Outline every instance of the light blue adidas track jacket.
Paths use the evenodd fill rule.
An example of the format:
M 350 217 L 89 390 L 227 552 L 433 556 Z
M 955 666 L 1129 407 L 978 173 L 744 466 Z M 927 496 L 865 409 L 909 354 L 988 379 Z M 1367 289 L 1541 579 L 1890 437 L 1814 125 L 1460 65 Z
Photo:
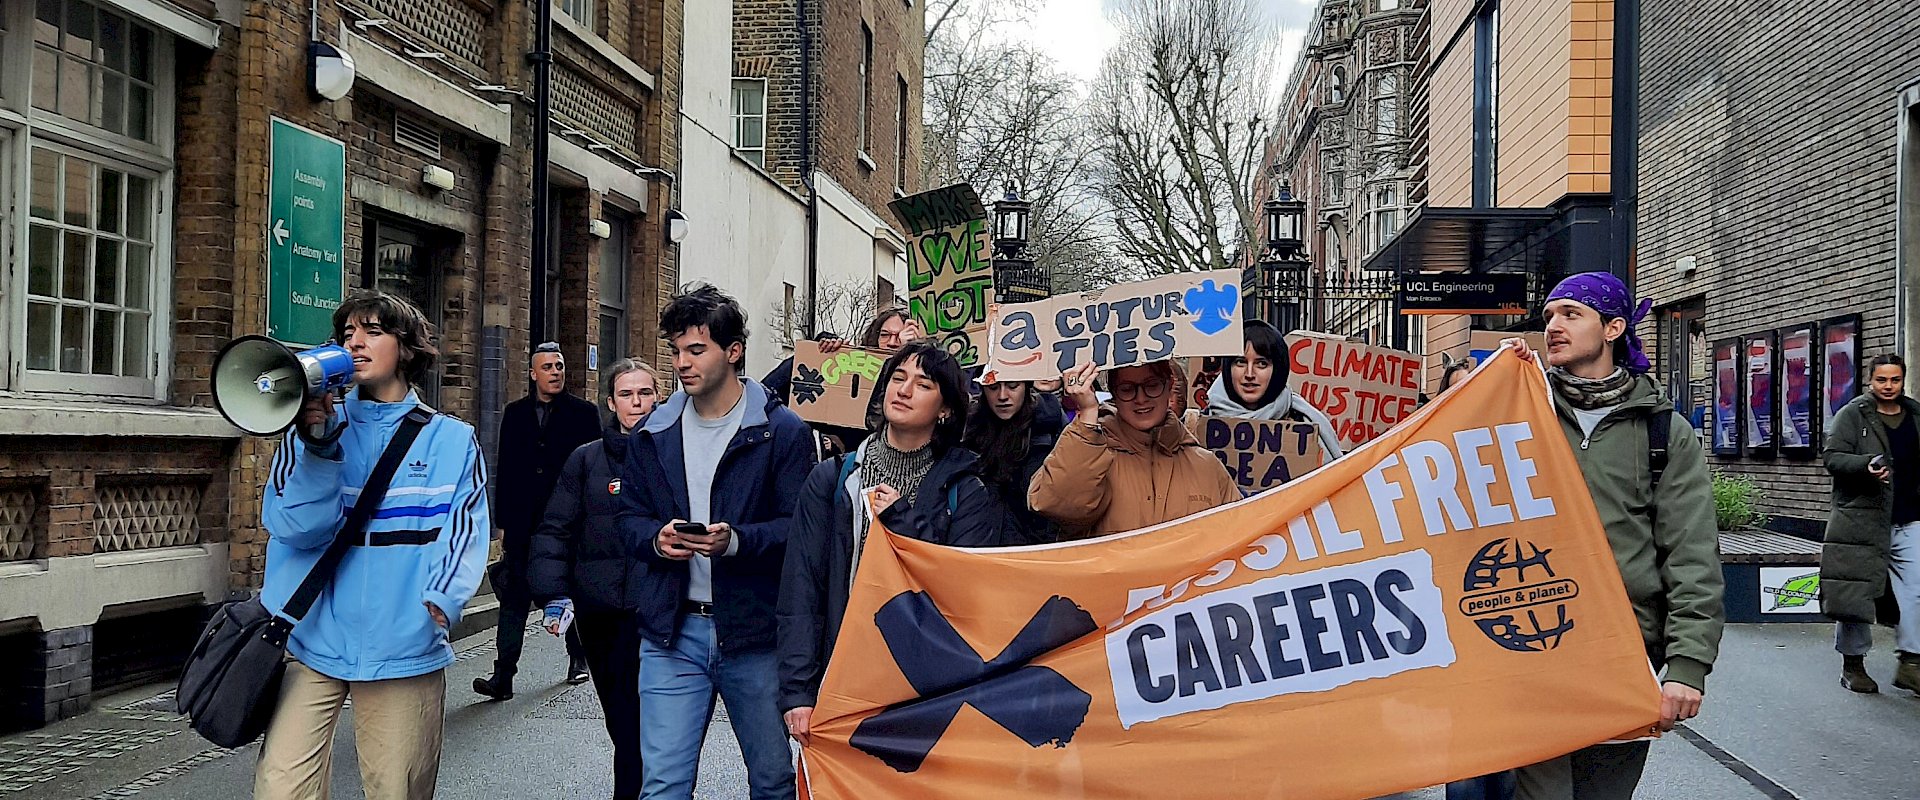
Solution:
M 349 550 L 329 584 L 293 631 L 288 650 L 304 665 L 330 677 L 354 682 L 409 677 L 433 672 L 448 665 L 454 656 L 445 631 L 433 622 L 422 601 L 433 603 L 455 624 L 479 583 L 487 560 L 491 527 L 485 488 L 485 466 L 471 425 L 437 413 L 410 447 L 359 544 Z M 335 410 L 347 421 L 331 458 L 323 457 L 289 431 L 279 448 L 264 495 L 262 520 L 269 533 L 262 600 L 268 609 L 278 614 L 334 537 L 402 418 L 419 402 L 411 392 L 403 403 L 365 402 L 352 392 Z

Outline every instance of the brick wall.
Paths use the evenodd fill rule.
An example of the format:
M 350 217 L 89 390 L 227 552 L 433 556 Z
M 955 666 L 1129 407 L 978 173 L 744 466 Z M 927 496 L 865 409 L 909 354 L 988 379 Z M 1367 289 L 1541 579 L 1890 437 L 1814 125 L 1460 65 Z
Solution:
M 797 4 L 791 0 L 735 0 L 733 7 L 733 36 L 734 76 L 767 78 L 765 170 L 790 190 L 804 193 L 802 139 L 804 127 L 801 114 L 804 87 L 802 83 L 801 35 L 797 28 Z M 819 0 L 807 0 L 806 5 L 815 16 L 811 19 L 815 49 L 814 70 L 820 70 Z
M 1808 7 L 1734 5 L 1709 8 L 1683 0 L 1647 0 L 1643 9 L 1638 289 L 1663 304 L 1704 297 L 1708 341 L 1856 311 L 1864 316 L 1861 360 L 1894 347 L 1896 92 L 1920 74 L 1920 19 L 1900 0 L 1876 0 L 1839 13 Z M 1776 515 L 1825 520 L 1830 480 L 1816 462 L 1713 458 L 1715 469 L 1754 477 L 1769 496 L 1763 507 Z M 1698 273 L 1682 279 L 1674 262 L 1683 255 L 1697 258 Z M 1642 333 L 1663 349 L 1651 324 Z
M 896 135 L 899 109 L 897 79 L 904 78 L 909 86 L 908 138 L 909 184 L 916 184 L 921 143 L 920 92 L 923 57 L 924 3 L 907 3 L 903 0 L 864 0 L 860 2 L 827 2 L 814 7 L 824 6 L 823 57 L 819 65 L 818 164 L 857 199 L 886 219 L 892 216 L 883 209 L 895 197 Z M 871 169 L 859 159 L 861 94 L 869 89 L 861 85 L 860 66 L 864 50 L 862 25 L 872 32 L 873 53 L 865 155 L 871 158 Z M 918 191 L 918 185 L 908 185 L 906 192 Z

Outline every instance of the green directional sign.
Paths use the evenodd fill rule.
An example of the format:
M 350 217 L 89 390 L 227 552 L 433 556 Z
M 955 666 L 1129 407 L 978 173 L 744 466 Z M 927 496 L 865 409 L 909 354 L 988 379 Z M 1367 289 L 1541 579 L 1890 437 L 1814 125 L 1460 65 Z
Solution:
M 268 227 L 269 273 L 267 284 L 268 335 L 289 344 L 318 345 L 331 337 L 331 314 L 344 300 L 345 278 L 343 264 L 345 201 L 345 143 L 275 117 L 271 124 L 271 170 Z

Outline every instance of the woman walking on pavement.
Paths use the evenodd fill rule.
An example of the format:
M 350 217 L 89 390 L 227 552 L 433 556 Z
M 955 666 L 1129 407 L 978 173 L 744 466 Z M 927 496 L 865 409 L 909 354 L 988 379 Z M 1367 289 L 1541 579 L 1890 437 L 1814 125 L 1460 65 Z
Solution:
M 1209 387 L 1207 412 L 1210 416 L 1274 421 L 1281 420 L 1308 423 L 1312 425 L 1329 462 L 1343 454 L 1339 440 L 1329 417 L 1289 387 L 1291 364 L 1285 339 L 1277 329 L 1263 321 L 1255 320 L 1244 323 L 1244 355 L 1226 359 L 1226 371 Z
M 1032 510 L 1027 501 L 1027 490 L 1067 423 L 1059 398 L 1052 392 L 1060 385 L 1058 380 L 1045 382 L 1002 381 L 985 385 L 968 421 L 963 444 L 981 457 L 981 478 L 997 493 L 1008 514 L 1009 530 L 1013 540 L 1026 545 L 1058 541 L 1059 531 L 1052 521 Z
M 911 342 L 886 361 L 868 415 L 870 434 L 857 452 L 815 466 L 802 492 L 787 546 L 778 604 L 779 702 L 789 734 L 806 745 L 820 683 L 832 654 L 870 524 L 865 495 L 871 491 L 880 521 L 893 533 L 943 545 L 977 547 L 1010 544 L 1000 500 L 980 478 L 978 456 L 960 446 L 969 400 L 964 374 L 954 358 L 930 340 Z
M 649 365 L 624 358 L 608 368 L 603 392 L 612 417 L 600 440 L 580 446 L 568 457 L 531 546 L 528 578 L 533 596 L 545 603 L 570 598 L 576 610 L 574 621 L 614 750 L 614 800 L 631 800 L 640 796 L 642 761 L 639 748 L 639 641 L 632 574 L 645 568 L 631 554 L 617 527 L 628 435 L 652 410 L 658 399 L 656 374 Z
M 1061 525 L 1070 535 L 1102 535 L 1133 530 L 1180 518 L 1241 499 L 1240 490 L 1214 453 L 1202 447 L 1175 413 L 1175 375 L 1173 366 L 1165 361 L 1116 369 L 1107 375 L 1113 403 L 1101 405 L 1093 389 L 1098 366 L 1090 363 L 1071 368 L 1063 377 L 1068 398 L 1081 411 L 1056 444 L 1028 488 L 1029 507 Z
M 333 335 L 353 354 L 355 387 L 341 403 L 326 397 L 311 398 L 280 445 L 264 493 L 262 523 L 269 533 L 262 601 L 277 614 L 334 538 L 395 432 L 409 415 L 429 415 L 364 532 L 289 638 L 287 668 L 256 770 L 254 797 L 275 800 L 322 800 L 329 795 L 334 734 L 347 699 L 352 698 L 355 746 L 364 793 L 369 800 L 426 800 L 434 795 L 441 754 L 446 667 L 454 660 L 447 633 L 477 588 L 487 557 L 490 526 L 484 462 L 470 425 L 422 406 L 412 387 L 428 377 L 437 355 L 432 328 L 418 309 L 398 297 L 379 293 L 352 297 L 333 312 Z

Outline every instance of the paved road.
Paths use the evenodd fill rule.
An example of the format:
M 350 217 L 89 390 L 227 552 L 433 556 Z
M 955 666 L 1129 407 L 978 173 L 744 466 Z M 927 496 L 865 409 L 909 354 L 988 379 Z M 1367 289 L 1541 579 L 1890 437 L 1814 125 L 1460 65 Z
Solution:
M 1920 700 L 1903 691 L 1858 697 L 1840 688 L 1826 625 L 1730 626 L 1704 715 L 1679 733 L 1656 742 L 1639 798 L 1654 800 L 1890 800 L 1920 797 Z M 609 752 L 591 687 L 558 685 L 564 654 L 558 643 L 543 634 L 529 637 L 519 696 L 506 703 L 481 703 L 467 688 L 472 678 L 487 672 L 492 653 L 490 635 L 460 641 L 460 659 L 450 671 L 446 755 L 440 775 L 440 798 L 605 798 L 610 793 Z M 165 687 L 152 687 L 103 700 L 93 713 L 34 732 L 0 739 L 0 800 L 140 799 L 223 800 L 248 797 L 257 746 L 230 752 L 209 747 L 166 711 Z M 744 798 L 745 777 L 722 708 L 709 734 L 698 793 L 699 798 Z M 350 736 L 342 735 L 335 763 L 335 799 L 361 799 Z M 1885 686 L 1891 679 L 1890 633 L 1882 629 L 1881 651 L 1870 664 Z M 1408 796 L 1438 800 L 1438 789 Z

